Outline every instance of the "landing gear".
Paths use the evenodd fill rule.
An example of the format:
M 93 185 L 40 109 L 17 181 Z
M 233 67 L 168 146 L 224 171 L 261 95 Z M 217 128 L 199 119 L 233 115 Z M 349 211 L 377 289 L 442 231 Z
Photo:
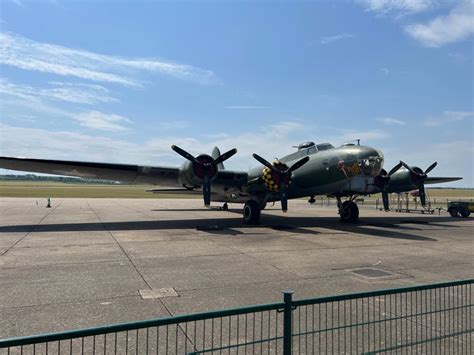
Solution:
M 259 204 L 254 200 L 249 200 L 244 206 L 243 213 L 244 223 L 250 225 L 255 225 L 259 224 L 260 220 L 261 210 Z
M 228 211 L 228 205 L 226 201 L 221 208 L 221 210 L 226 211 Z
M 350 200 L 343 202 L 340 206 L 339 210 L 340 218 L 341 222 L 348 223 L 354 223 L 358 221 L 359 214 L 359 210 L 357 204 L 351 200 Z

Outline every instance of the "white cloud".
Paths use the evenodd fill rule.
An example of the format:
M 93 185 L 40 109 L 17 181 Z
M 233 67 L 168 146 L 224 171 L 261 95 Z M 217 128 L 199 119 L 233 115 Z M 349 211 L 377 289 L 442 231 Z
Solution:
M 431 118 L 425 120 L 424 125 L 428 127 L 436 127 L 451 123 L 463 121 L 463 120 L 474 117 L 474 112 L 470 111 L 444 111 L 443 116 L 439 117 Z
M 340 33 L 342 34 L 337 34 L 335 35 L 322 37 L 319 42 L 323 45 L 329 44 L 334 42 L 346 39 L 352 39 L 356 37 L 354 34 L 344 33 Z
M 118 100 L 110 96 L 110 92 L 102 86 L 98 85 L 53 82 L 49 84 L 53 86 L 52 88 L 44 88 L 32 87 L 28 85 L 15 84 L 5 79 L 0 79 L 0 92 L 4 95 L 12 96 L 33 102 L 39 102 L 40 99 L 47 99 L 52 100 L 86 104 L 94 104 L 100 102 L 117 102 Z
M 78 84 L 72 83 L 52 82 L 51 85 L 57 86 L 54 88 L 40 90 L 40 94 L 51 99 L 76 103 L 90 104 L 91 105 L 100 102 L 108 103 L 112 102 L 116 102 L 120 101 L 110 95 L 110 91 L 101 85 L 92 84 Z
M 406 124 L 406 122 L 395 118 L 387 117 L 383 117 L 376 120 L 387 125 L 400 125 L 402 126 Z
M 440 16 L 435 18 L 426 24 L 417 23 L 406 26 L 405 31 L 412 37 L 427 47 L 440 47 L 447 44 L 461 41 L 466 39 L 474 34 L 474 3 L 469 0 L 462 0 L 457 6 L 452 9 L 448 15 L 444 16 Z
M 126 130 L 128 129 L 120 124 L 122 123 L 132 123 L 128 118 L 118 115 L 114 114 L 106 114 L 101 112 L 95 111 L 89 111 L 72 116 L 75 120 L 79 121 L 81 125 L 89 128 L 94 129 L 113 132 L 117 132 Z
M 437 1 L 433 0 L 356 0 L 356 2 L 363 6 L 367 10 L 365 11 L 373 12 L 379 15 L 387 15 L 394 14 L 399 15 L 412 14 L 422 12 L 430 9 L 437 5 Z
M 181 79 L 206 84 L 219 82 L 212 71 L 183 64 L 163 61 L 152 58 L 125 58 L 117 56 L 98 54 L 93 52 L 46 43 L 37 42 L 19 35 L 4 32 L 0 34 L 0 63 L 26 70 L 44 72 L 64 76 L 76 77 L 87 80 L 113 83 L 130 86 L 141 86 L 141 82 L 137 79 L 127 76 L 135 72 L 143 71 L 167 75 Z
M 124 124 L 127 123 L 132 123 L 132 121 L 126 117 L 113 114 L 104 113 L 93 110 L 84 111 L 68 110 L 52 106 L 42 101 L 40 97 L 36 97 L 34 100 L 26 99 L 20 99 L 2 100 L 2 117 L 4 121 L 11 115 L 13 119 L 18 119 L 18 114 L 16 109 L 14 114 L 9 114 L 9 108 L 21 109 L 22 115 L 34 112 L 50 118 L 65 118 L 77 122 L 82 126 L 92 129 L 113 132 L 119 132 L 129 130 Z
M 3 155 L 10 156 L 17 156 L 58 159 L 82 160 L 89 161 L 98 160 L 116 162 L 117 159 L 124 158 L 125 162 L 128 160 L 127 154 L 135 145 L 122 140 L 111 139 L 106 137 L 94 136 L 76 132 L 68 131 L 59 131 L 22 127 L 17 127 L 0 124 L 0 135 L 2 143 L 0 146 Z

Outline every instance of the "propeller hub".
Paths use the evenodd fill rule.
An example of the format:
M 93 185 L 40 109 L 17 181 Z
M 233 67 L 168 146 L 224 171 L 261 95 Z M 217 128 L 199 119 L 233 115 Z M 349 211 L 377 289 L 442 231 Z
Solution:
M 263 180 L 267 188 L 272 191 L 275 192 L 279 191 L 279 186 L 283 181 L 287 186 L 290 182 L 291 174 L 285 173 L 288 169 L 288 166 L 284 163 L 278 160 L 276 160 L 272 163 L 273 169 L 266 167 L 263 170 Z
M 192 163 L 193 170 L 197 177 L 201 178 L 202 179 L 206 176 L 210 178 L 214 177 L 217 173 L 217 167 L 214 163 L 214 159 L 210 156 L 205 154 L 203 154 L 196 157 L 196 162 Z

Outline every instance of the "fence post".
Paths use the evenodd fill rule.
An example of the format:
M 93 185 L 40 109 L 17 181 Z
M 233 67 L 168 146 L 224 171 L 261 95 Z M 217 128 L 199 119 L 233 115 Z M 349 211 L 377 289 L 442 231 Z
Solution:
M 283 355 L 291 355 L 292 353 L 292 296 L 294 292 L 293 290 L 288 290 L 283 292 L 284 300 L 285 307 L 284 305 L 283 318 L 284 322 L 283 337 Z

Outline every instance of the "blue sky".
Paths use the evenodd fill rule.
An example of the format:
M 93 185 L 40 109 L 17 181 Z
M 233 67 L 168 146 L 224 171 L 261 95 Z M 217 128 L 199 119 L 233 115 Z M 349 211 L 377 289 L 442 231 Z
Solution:
M 388 170 L 400 160 L 425 168 L 436 160 L 439 164 L 432 176 L 464 176 L 464 180 L 452 186 L 474 186 L 473 64 L 474 3 L 469 1 L 399 0 L 241 2 L 231 1 L 215 2 L 45 1 L 3 0 L 1 4 L 0 101 L 1 155 L 177 166 L 183 160 L 169 149 L 172 143 L 196 153 L 209 153 L 216 143 L 223 151 L 237 146 L 239 153 L 227 163 L 228 168 L 246 169 L 257 164 L 251 157 L 252 151 L 271 159 L 293 150 L 291 146 L 309 140 L 339 144 L 360 138 L 364 144 L 382 148 Z

